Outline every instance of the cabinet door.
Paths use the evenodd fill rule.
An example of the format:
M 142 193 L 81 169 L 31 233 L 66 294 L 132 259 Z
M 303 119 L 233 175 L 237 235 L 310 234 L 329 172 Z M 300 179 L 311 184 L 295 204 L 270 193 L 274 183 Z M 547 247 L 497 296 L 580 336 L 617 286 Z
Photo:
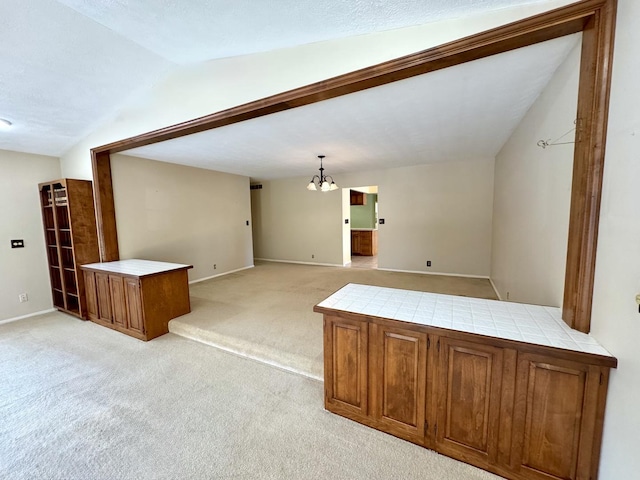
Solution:
M 359 254 L 366 256 L 372 256 L 373 254 L 372 235 L 372 231 L 361 231 L 359 236 L 360 240 L 359 249 Z
M 502 380 L 503 349 L 477 343 L 441 337 L 438 341 L 439 358 L 437 388 L 438 407 L 437 418 L 436 449 L 443 454 L 464 460 L 479 466 L 485 466 L 495 462 L 498 451 L 501 388 Z
M 124 282 L 128 319 L 128 328 L 141 334 L 144 334 L 144 321 L 142 307 L 142 300 L 140 290 L 139 278 L 125 277 Z
M 354 255 L 360 255 L 360 232 L 358 231 L 351 231 L 351 254 Z
M 533 479 L 579 479 L 595 477 L 595 473 L 590 471 L 592 467 L 592 451 L 597 450 L 593 438 L 596 427 L 596 407 L 601 377 L 597 368 L 578 363 L 554 359 L 532 354 L 520 354 L 518 362 L 518 378 L 516 388 L 516 404 L 514 412 L 514 425 L 512 454 L 514 470 Z
M 111 298 L 109 284 L 109 277 L 107 273 L 100 273 L 96 272 L 95 275 L 96 288 L 98 304 L 98 318 L 102 321 L 110 323 L 113 323 L 111 309 Z
M 367 415 L 368 411 L 367 404 L 368 397 L 367 393 L 368 351 L 368 322 L 348 319 L 325 315 L 324 321 L 325 379 L 325 408 L 336 413 L 348 416 L 355 416 L 360 418 Z
M 113 322 L 116 325 L 122 328 L 127 328 L 127 311 L 124 288 L 123 277 L 116 275 L 109 275 L 109 281 L 111 298 Z
M 370 380 L 372 391 L 372 413 L 382 430 L 417 443 L 423 443 L 425 431 L 427 348 L 427 334 L 411 330 L 373 323 L 371 335 L 371 371 Z
M 84 280 L 85 284 L 85 291 L 87 307 L 88 318 L 94 320 L 98 318 L 98 299 L 97 295 L 96 286 L 95 273 L 88 271 L 83 271 Z

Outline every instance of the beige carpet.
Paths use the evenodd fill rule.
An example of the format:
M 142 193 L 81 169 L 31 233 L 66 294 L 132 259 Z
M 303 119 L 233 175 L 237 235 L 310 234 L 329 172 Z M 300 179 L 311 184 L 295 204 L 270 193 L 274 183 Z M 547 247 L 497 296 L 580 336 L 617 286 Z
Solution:
M 349 282 L 440 293 L 496 299 L 495 293 L 488 280 L 445 276 L 414 274 L 350 268 L 310 266 L 269 262 L 257 262 L 254 268 L 191 285 L 190 289 L 192 313 L 170 321 L 170 332 L 218 347 L 231 352 L 320 380 L 323 378 L 322 341 L 322 316 L 312 311 L 313 306 Z
M 490 480 L 498 477 L 324 411 L 322 383 L 258 363 L 170 334 L 146 343 L 99 326 L 58 313 L 0 325 L 0 478 L 15 480 L 275 479 L 381 480 L 385 479 Z

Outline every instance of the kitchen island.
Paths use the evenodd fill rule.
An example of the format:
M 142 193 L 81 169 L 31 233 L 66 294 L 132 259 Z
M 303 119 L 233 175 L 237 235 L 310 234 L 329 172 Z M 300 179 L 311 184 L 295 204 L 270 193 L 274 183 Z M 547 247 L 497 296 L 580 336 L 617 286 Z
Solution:
M 135 259 L 87 264 L 81 266 L 84 277 L 88 313 L 89 319 L 99 324 L 145 341 L 155 338 L 168 332 L 168 322 L 172 319 L 190 312 L 190 303 L 187 270 L 193 267 L 189 265 Z
M 572 330 L 560 318 L 560 309 L 556 308 L 353 284 L 348 284 L 313 308 L 324 315 L 324 350 L 325 406 L 327 410 L 503 476 L 514 479 L 596 479 L 597 475 L 609 370 L 617 366 L 617 361 L 592 336 Z

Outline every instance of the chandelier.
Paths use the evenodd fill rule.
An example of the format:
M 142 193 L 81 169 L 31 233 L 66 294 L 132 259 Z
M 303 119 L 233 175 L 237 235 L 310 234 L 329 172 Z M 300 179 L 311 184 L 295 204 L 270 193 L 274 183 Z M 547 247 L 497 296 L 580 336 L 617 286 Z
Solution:
M 328 175 L 324 175 L 324 169 L 322 163 L 323 158 L 325 158 L 325 155 L 317 155 L 320 160 L 320 175 L 314 175 L 307 186 L 308 191 L 317 191 L 318 189 L 323 192 L 332 191 L 339 189 L 332 177 Z

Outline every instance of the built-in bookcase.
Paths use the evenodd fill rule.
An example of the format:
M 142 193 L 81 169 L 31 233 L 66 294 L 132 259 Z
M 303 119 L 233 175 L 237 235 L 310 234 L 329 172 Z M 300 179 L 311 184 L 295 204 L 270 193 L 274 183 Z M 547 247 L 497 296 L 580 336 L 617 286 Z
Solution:
M 93 199 L 92 182 L 83 180 L 63 179 L 39 184 L 40 196 L 53 303 L 58 310 L 86 319 L 87 313 L 82 273 L 79 267 L 83 264 L 99 262 L 99 254 L 94 204 Z

